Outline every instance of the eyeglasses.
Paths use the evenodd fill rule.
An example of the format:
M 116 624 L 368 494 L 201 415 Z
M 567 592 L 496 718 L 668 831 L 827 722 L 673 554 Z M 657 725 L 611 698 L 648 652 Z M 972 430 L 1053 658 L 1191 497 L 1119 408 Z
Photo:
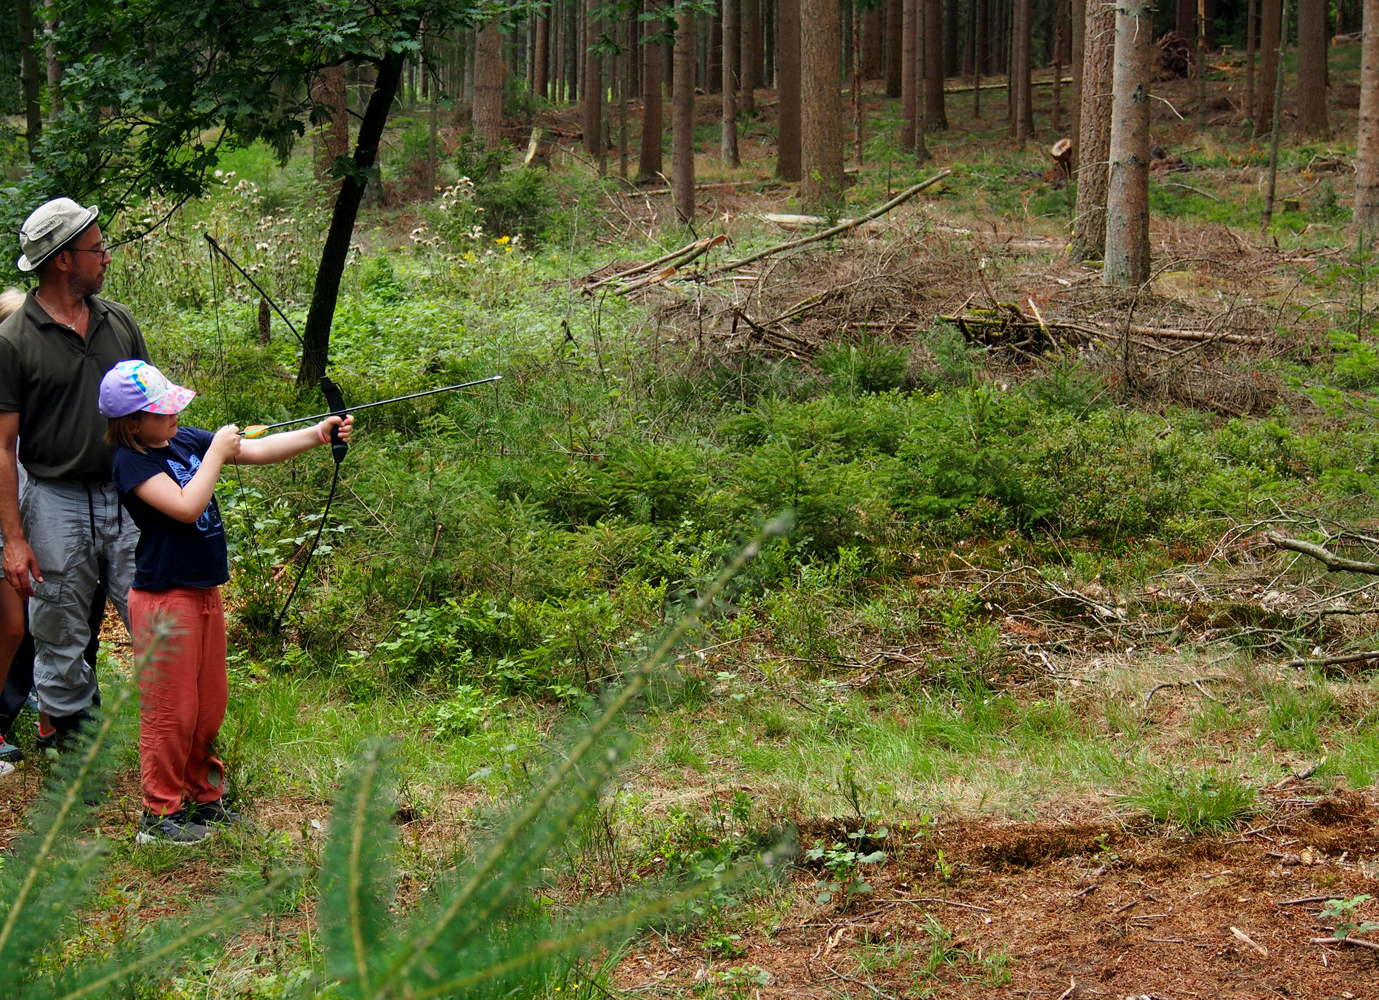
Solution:
M 67 250 L 75 252 L 85 252 L 96 253 L 103 256 L 111 254 L 111 249 L 102 244 L 95 248 L 88 248 L 68 247 Z

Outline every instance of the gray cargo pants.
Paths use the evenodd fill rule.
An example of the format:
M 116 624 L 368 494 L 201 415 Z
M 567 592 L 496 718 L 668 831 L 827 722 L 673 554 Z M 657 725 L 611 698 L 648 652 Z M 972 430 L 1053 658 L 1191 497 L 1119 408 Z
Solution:
M 88 617 L 97 584 L 101 583 L 128 628 L 127 594 L 135 573 L 135 552 L 139 536 L 138 527 L 125 515 L 113 484 L 89 485 L 32 478 L 21 503 L 22 524 L 45 580 L 34 582 L 34 593 L 29 605 L 31 631 L 35 641 L 34 685 L 41 710 L 53 716 L 71 716 L 90 705 L 98 689 L 94 665 L 86 663 L 83 654 L 91 635 Z

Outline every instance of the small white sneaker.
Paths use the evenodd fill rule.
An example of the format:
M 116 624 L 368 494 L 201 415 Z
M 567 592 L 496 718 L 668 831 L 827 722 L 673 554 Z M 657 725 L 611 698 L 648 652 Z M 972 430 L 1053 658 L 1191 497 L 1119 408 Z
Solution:
M 16 769 L 14 765 L 6 761 L 0 761 L 0 777 L 4 777 L 15 772 Z

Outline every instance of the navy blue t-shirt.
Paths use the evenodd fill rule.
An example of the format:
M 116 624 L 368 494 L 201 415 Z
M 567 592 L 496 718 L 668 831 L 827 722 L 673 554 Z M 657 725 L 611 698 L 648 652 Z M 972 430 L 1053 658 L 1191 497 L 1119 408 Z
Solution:
M 198 520 L 188 525 L 153 508 L 134 493 L 139 486 L 158 475 L 169 475 L 183 488 L 191 481 L 212 441 L 214 435 L 201 429 L 181 427 L 166 447 L 149 449 L 145 455 L 124 446 L 117 449 L 112 462 L 113 480 L 123 504 L 142 533 L 136 549 L 136 572 L 132 587 L 156 592 L 174 587 L 213 588 L 228 581 L 227 544 L 221 517 L 214 495 Z

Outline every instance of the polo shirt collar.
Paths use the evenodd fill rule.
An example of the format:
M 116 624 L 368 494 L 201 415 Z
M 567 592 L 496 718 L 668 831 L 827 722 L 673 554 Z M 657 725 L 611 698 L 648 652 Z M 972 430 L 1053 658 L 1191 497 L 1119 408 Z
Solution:
M 27 320 L 35 327 L 51 326 L 64 331 L 71 330 L 53 318 L 37 299 L 37 288 L 29 290 L 24 309 Z M 88 337 L 107 316 L 109 308 L 97 295 L 86 296 L 86 302 L 90 311 L 90 319 L 87 332 Z

